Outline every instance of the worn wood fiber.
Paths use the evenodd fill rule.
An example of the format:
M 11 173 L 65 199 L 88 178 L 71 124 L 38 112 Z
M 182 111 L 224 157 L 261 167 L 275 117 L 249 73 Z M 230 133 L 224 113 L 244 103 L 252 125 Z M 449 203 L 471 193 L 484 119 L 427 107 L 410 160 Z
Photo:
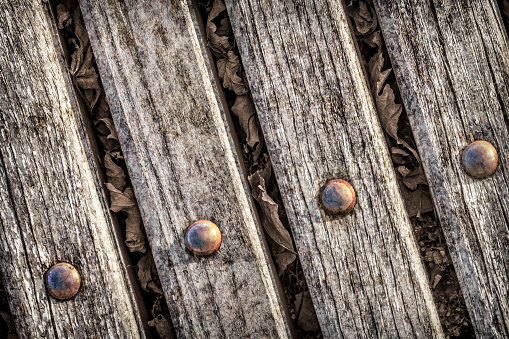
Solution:
M 67 91 L 70 83 L 61 54 L 54 48 L 58 43 L 47 5 L 43 5 L 41 1 L 16 1 L 0 1 L 0 267 L 19 336 L 25 338 L 139 338 L 141 326 L 136 323 L 137 313 L 113 232 L 113 228 L 94 160 L 74 94 Z M 82 279 L 82 290 L 71 300 L 61 302 L 48 296 L 44 282 L 44 274 L 49 267 L 60 261 L 71 263 L 78 268 Z
M 219 98 L 212 81 L 213 77 L 191 3 L 186 1 L 118 1 L 81 0 L 80 3 L 128 168 L 171 315 L 178 336 L 184 338 L 283 338 L 288 336 L 288 328 L 283 318 L 281 301 L 276 292 L 274 278 L 269 268 L 267 255 L 262 248 L 261 233 L 256 225 L 246 186 L 242 179 L 238 160 Z M 222 233 L 223 242 L 218 252 L 210 257 L 195 257 L 185 250 L 184 237 L 185 230 L 193 221 L 207 219 L 217 224 Z
M 300 257 L 323 334 L 328 338 L 439 338 L 443 335 L 428 284 L 412 234 L 412 229 L 401 198 L 384 139 L 348 25 L 341 1 L 226 0 L 228 10 L 268 147 Z M 320 189 L 329 179 L 344 179 L 351 183 L 357 195 L 357 204 L 352 212 L 345 216 L 328 216 L 319 205 Z
M 480 338 L 509 337 L 509 129 L 509 53 L 507 36 L 495 0 L 453 1 L 426 1 L 416 0 L 394 1 L 374 0 L 380 23 L 422 159 L 434 200 L 476 334 Z M 471 142 L 479 139 L 491 142 L 499 152 L 499 167 L 492 177 L 482 180 L 470 178 L 462 168 L 461 151 Z

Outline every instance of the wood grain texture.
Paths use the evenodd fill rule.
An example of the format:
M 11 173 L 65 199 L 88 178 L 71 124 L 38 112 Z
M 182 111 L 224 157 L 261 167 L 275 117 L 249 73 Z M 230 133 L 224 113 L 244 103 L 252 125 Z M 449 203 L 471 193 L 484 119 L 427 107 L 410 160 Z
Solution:
M 194 13 L 188 1 L 117 1 L 81 0 L 80 3 L 128 168 L 173 322 L 178 336 L 184 338 L 284 338 L 290 334 L 283 318 L 281 301 L 276 292 L 274 278 L 269 268 L 267 255 L 262 247 L 261 232 L 256 225 L 246 185 L 241 178 L 240 167 L 229 132 L 223 109 L 212 81 L 213 77 Z M 193 222 L 201 219 L 207 219 L 217 224 L 222 233 L 223 242 L 218 252 L 210 257 L 194 257 L 184 249 L 184 230 Z
M 19 336 L 25 338 L 139 338 L 142 334 L 136 320 L 139 316 L 131 296 L 132 292 L 125 277 L 126 272 L 118 251 L 118 244 L 114 237 L 112 224 L 95 163 L 74 94 L 66 89 L 72 87 L 61 55 L 55 48 L 58 44 L 56 32 L 50 17 L 48 6 L 39 1 L 0 1 L 0 267 Z M 72 263 L 78 268 L 82 278 L 82 290 L 69 301 L 58 301 L 48 296 L 44 282 L 44 274 L 49 267 L 60 261 Z
M 453 0 L 437 1 L 408 0 L 402 1 L 374 0 L 381 26 L 418 146 L 434 200 L 476 334 L 480 338 L 509 337 L 509 121 L 509 59 L 508 40 L 495 0 L 457 1 Z M 480 180 L 467 176 L 461 165 L 461 152 L 471 142 L 479 139 L 489 141 L 495 146 L 499 154 L 499 168 L 491 178 Z
M 409 338 L 444 337 L 441 328 L 417 249 L 413 239 L 411 226 L 403 204 L 381 129 L 356 51 L 343 6 L 340 1 L 226 0 L 227 7 L 268 147 L 300 257 L 323 334 L 328 338 Z M 357 194 L 357 205 L 349 215 L 342 217 L 330 217 L 321 209 L 318 199 L 321 186 L 334 177 L 351 182 Z

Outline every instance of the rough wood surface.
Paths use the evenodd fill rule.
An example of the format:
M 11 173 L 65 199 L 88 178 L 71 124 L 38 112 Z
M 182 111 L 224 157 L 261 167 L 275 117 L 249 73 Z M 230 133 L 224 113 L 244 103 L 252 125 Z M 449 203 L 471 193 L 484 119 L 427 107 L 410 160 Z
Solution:
M 178 336 L 189 338 L 283 338 L 288 336 L 288 328 L 283 318 L 281 301 L 276 293 L 274 280 L 268 265 L 268 258 L 262 247 L 261 233 L 255 222 L 246 186 L 241 177 L 241 173 L 223 110 L 212 82 L 212 75 L 194 13 L 188 1 L 117 1 L 81 0 L 80 3 L 128 168 L 171 315 Z M 200 258 L 194 257 L 185 250 L 184 233 L 189 224 L 200 219 L 207 219 L 217 224 L 222 233 L 223 242 L 219 251 L 210 257 Z
M 65 69 L 62 57 L 55 47 L 58 43 L 47 5 L 39 1 L 17 1 L 0 1 L 0 267 L 19 336 L 25 338 L 139 338 L 141 333 L 136 321 L 137 313 L 114 236 L 109 212 L 98 177 L 97 170 L 74 94 L 66 92 L 70 81 Z M 72 263 L 78 268 L 82 278 L 82 290 L 71 300 L 59 301 L 47 296 L 43 275 L 50 266 L 61 261 Z
M 508 41 L 495 0 L 447 1 L 430 1 L 414 0 L 396 1 L 374 0 L 381 26 L 423 162 L 438 213 L 472 320 L 478 338 L 509 337 L 509 120 L 509 58 Z M 471 142 L 479 139 L 490 141 L 499 152 L 499 168 L 491 178 L 480 180 L 467 176 L 461 165 L 461 151 Z
M 411 226 L 404 207 L 375 110 L 354 45 L 341 1 L 226 0 L 228 10 L 268 147 L 308 284 L 324 337 L 331 338 L 406 338 L 444 337 L 441 328 L 418 252 L 413 239 Z M 357 204 L 351 214 L 341 217 L 329 217 L 319 206 L 318 198 L 321 187 L 332 178 L 345 179 L 351 183 L 357 193 Z

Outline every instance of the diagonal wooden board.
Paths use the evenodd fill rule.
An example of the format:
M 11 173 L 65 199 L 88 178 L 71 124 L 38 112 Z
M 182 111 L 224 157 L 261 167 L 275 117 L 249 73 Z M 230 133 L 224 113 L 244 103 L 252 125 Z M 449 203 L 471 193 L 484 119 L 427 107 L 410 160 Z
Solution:
M 419 149 L 438 213 L 465 298 L 466 303 L 478 338 L 509 338 L 509 44 L 496 2 L 492 0 L 474 0 L 466 2 L 452 0 L 438 1 L 426 1 L 414 0 L 396 1 L 374 0 L 380 23 Z M 469 177 L 462 168 L 461 153 L 468 144 L 479 139 L 491 142 L 499 152 L 499 167 L 492 177 L 482 180 Z
M 191 3 L 186 1 L 117 1 L 81 0 L 80 4 L 119 137 L 170 312 L 178 336 L 184 338 L 284 338 L 290 335 L 282 313 L 282 306 L 261 240 L 261 232 L 256 223 L 246 184 L 241 178 L 242 174 L 224 113 L 216 91 L 210 67 Z M 217 224 L 222 233 L 223 242 L 219 251 L 210 257 L 202 258 L 194 257 L 184 249 L 184 232 L 188 225 L 199 219 L 207 219 Z
M 412 234 L 411 224 L 405 211 L 379 122 L 354 45 L 342 2 L 321 0 L 310 1 L 260 0 L 227 0 L 226 4 L 269 150 L 288 216 L 323 334 L 328 338 L 439 338 L 443 335 L 428 284 Z M 357 193 L 357 204 L 350 215 L 332 218 L 321 209 L 318 198 L 321 186 L 334 177 L 344 179 L 351 183 Z
M 135 338 L 144 337 L 140 319 L 119 249 L 92 152 L 77 103 L 68 74 L 60 51 L 53 21 L 49 14 L 49 5 L 36 1 L 13 0 L 0 2 L 0 256 L 0 269 L 19 338 Z M 60 301 L 48 296 L 43 276 L 49 267 L 61 260 L 75 265 L 81 274 L 82 288 L 72 300 Z

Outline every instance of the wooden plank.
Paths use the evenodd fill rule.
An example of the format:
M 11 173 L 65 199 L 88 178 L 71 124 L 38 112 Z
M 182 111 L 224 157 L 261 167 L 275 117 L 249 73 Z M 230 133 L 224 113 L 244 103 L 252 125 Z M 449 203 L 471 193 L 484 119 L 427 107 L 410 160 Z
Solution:
M 246 184 L 241 178 L 241 172 L 222 106 L 212 80 L 212 75 L 191 3 L 186 1 L 118 1 L 81 0 L 80 3 L 126 161 L 170 312 L 178 336 L 190 338 L 285 338 L 290 334 L 283 318 L 281 301 L 276 292 L 274 278 L 269 268 L 267 255 L 262 247 L 261 232 L 255 222 Z M 223 234 L 223 245 L 212 257 L 196 258 L 185 251 L 184 232 L 188 225 L 199 219 L 207 219 L 217 224 Z
M 509 170 L 509 57 L 508 40 L 495 0 L 445 1 L 426 1 L 414 0 L 396 1 L 374 0 L 381 26 L 423 162 L 438 213 L 450 250 L 476 334 L 480 338 L 509 337 Z M 471 142 L 479 139 L 491 142 L 499 152 L 499 167 L 492 178 L 480 180 L 469 177 L 462 168 L 461 152 Z
M 94 159 L 74 93 L 66 90 L 72 87 L 61 55 L 56 49 L 58 42 L 48 6 L 39 1 L 17 1 L 0 2 L 0 267 L 19 336 L 23 338 L 138 338 L 143 335 L 137 321 L 139 317 L 136 306 L 131 298 L 132 291 L 126 278 L 126 270 L 119 253 L 108 208 L 105 200 Z M 71 300 L 59 301 L 48 296 L 44 282 L 44 274 L 50 266 L 61 261 L 72 263 L 78 268 L 82 278 L 82 290 Z
M 227 7 L 281 192 L 323 334 L 329 338 L 405 338 L 444 337 L 441 328 L 418 252 L 413 239 L 411 226 L 402 201 L 375 110 L 354 45 L 343 6 L 340 1 L 226 0 Z M 345 179 L 351 183 L 357 193 L 357 204 L 352 213 L 343 217 L 331 217 L 320 208 L 318 198 L 321 187 L 332 178 Z

